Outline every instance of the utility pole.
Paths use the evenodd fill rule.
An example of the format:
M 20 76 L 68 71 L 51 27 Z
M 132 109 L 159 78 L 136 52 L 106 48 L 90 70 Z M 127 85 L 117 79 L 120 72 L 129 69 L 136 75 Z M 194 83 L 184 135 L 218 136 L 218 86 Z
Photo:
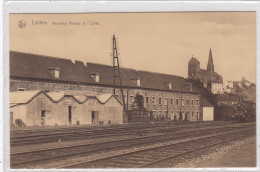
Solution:
M 122 78 L 121 78 L 119 62 L 117 46 L 115 35 L 113 35 L 113 83 L 114 88 L 113 91 L 115 96 L 116 90 L 117 85 L 116 87 L 117 82 L 116 84 L 116 79 L 119 78 L 120 89 L 122 97 L 123 106 L 124 110 L 126 113 L 127 115 L 127 112 L 125 102 L 123 91 L 122 82 Z
M 183 85 L 181 86 L 181 90 L 180 103 L 180 107 L 179 118 L 179 120 L 181 116 L 181 120 L 183 120 L 182 111 L 182 89 Z
M 182 97 L 183 87 L 190 86 L 190 87 L 193 85 L 189 84 L 184 84 L 186 85 L 181 84 L 181 93 L 180 100 L 181 98 L 180 102 L 180 106 L 179 119 L 181 115 L 182 116 L 182 120 L 183 120 L 182 111 Z M 185 114 L 184 113 L 184 115 L 185 115 Z

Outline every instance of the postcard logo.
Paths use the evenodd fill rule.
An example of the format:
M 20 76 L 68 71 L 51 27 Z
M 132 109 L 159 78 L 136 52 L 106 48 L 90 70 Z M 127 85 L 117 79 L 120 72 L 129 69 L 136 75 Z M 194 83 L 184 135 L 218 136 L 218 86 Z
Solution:
M 21 19 L 18 23 L 18 27 L 21 28 L 21 29 L 26 27 L 26 21 L 22 20 Z

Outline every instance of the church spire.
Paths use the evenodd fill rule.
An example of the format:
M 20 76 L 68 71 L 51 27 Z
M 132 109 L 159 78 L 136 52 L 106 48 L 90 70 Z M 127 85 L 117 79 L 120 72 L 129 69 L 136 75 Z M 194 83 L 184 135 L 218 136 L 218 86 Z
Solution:
M 207 70 L 208 71 L 212 73 L 214 72 L 214 67 L 212 55 L 211 49 L 210 47 L 209 57 L 208 61 Z

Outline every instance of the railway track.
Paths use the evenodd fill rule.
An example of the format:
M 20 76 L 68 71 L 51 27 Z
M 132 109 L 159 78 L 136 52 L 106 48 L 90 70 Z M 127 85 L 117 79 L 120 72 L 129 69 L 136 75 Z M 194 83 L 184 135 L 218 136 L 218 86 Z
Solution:
M 22 145 L 44 143 L 55 142 L 59 140 L 73 140 L 91 138 L 108 137 L 122 135 L 131 135 L 136 134 L 137 128 L 140 128 L 143 132 L 150 133 L 160 132 L 164 132 L 165 130 L 170 124 L 159 124 L 161 125 L 135 126 L 137 125 L 132 126 L 115 128 L 109 128 L 90 130 L 86 130 L 85 128 L 81 128 L 64 130 L 53 131 L 48 133 L 45 132 L 41 133 L 41 129 L 39 132 L 34 132 L 34 134 L 29 133 L 27 134 L 21 134 L 11 135 L 10 141 L 11 145 L 11 146 Z M 174 130 L 184 128 L 194 127 L 215 126 L 222 125 L 222 123 L 204 123 L 200 124 L 192 124 L 178 125 L 174 127 L 172 126 L 170 128 Z
M 168 167 L 172 167 L 188 158 L 190 154 L 202 154 L 205 152 L 202 150 L 206 150 L 215 146 L 227 143 L 228 142 L 247 137 L 254 135 L 256 134 L 251 132 L 253 130 L 245 130 L 225 133 L 193 139 L 177 143 L 169 144 L 157 147 L 155 147 L 124 153 L 119 154 L 105 157 L 90 161 L 77 163 L 61 166 L 58 168 L 135 168 Z
M 230 127 L 226 127 L 220 128 L 202 129 L 195 131 L 179 131 L 173 134 L 163 134 L 155 136 L 150 136 L 128 139 L 122 140 L 118 140 L 93 144 L 89 144 L 73 146 L 69 147 L 54 148 L 46 150 L 40 150 L 29 152 L 15 153 L 11 154 L 11 168 L 22 168 L 28 166 L 28 164 L 39 163 L 43 163 L 49 160 L 50 161 L 57 159 L 67 158 L 74 156 L 84 156 L 89 155 L 100 152 L 105 151 L 130 148 L 134 146 L 149 145 L 162 142 L 166 142 L 172 140 L 177 140 L 185 138 L 190 138 L 198 136 L 202 136 L 207 134 L 211 134 L 237 130 L 239 126 Z M 242 127 L 245 129 L 246 127 L 247 129 L 251 128 L 251 125 L 247 125 Z
M 52 128 L 40 129 L 31 129 L 11 130 L 11 136 L 15 138 L 26 136 L 26 137 L 31 136 L 43 135 L 43 136 L 47 134 L 55 134 L 58 132 L 65 134 L 69 132 L 76 131 L 102 131 L 106 130 L 125 129 L 129 129 L 138 127 L 143 128 L 147 128 L 162 127 L 169 124 L 186 126 L 203 125 L 220 125 L 233 124 L 230 122 L 204 122 L 194 122 L 186 121 L 188 122 L 176 123 L 170 122 L 158 123 L 154 123 L 134 124 L 115 125 L 109 126 L 70 126 L 58 128 L 50 127 Z

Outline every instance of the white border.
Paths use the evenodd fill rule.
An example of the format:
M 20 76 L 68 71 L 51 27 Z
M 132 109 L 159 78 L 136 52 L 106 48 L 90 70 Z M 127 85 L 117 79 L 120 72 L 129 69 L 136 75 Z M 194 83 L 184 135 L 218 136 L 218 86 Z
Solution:
M 9 98 L 9 31 L 9 14 L 12 13 L 75 13 L 98 12 L 164 12 L 197 11 L 256 11 L 257 29 L 257 41 L 256 45 L 257 49 L 257 66 L 256 70 L 257 74 L 257 78 L 256 82 L 257 88 L 257 100 L 259 96 L 259 85 L 260 81 L 258 81 L 260 72 L 258 67 L 259 65 L 258 59 L 260 54 L 259 47 L 260 43 L 260 39 L 258 39 L 260 31 L 260 26 L 259 22 L 260 16 L 260 1 L 75 1 L 53 1 L 5 1 L 3 5 L 4 12 L 3 15 L 3 57 L 0 61 L 1 65 L 4 64 L 0 68 L 0 73 L 4 70 L 3 84 L 0 88 L 0 95 L 5 99 L 1 100 L 4 104 L 0 108 L 1 112 L 3 108 L 3 118 L 0 119 L 1 131 L 0 143 L 4 143 L 0 147 L 3 152 L 0 157 L 0 169 L 4 171 L 9 171 L 9 160 L 10 153 L 9 140 Z M 256 171 L 260 171 L 259 166 L 259 150 L 257 150 L 257 168 L 229 168 L 225 169 L 221 168 L 207 169 L 200 168 L 196 169 L 160 169 L 160 171 L 189 171 L 193 170 L 202 171 Z M 90 170 L 82 169 L 77 169 L 77 171 L 115 171 L 115 169 L 88 169 Z M 74 170 L 59 170 L 56 169 L 52 170 L 10 170 L 11 171 L 76 171 Z M 120 171 L 140 171 L 139 169 L 120 169 Z M 141 171 L 157 171 L 159 169 L 142 169 Z M 257 148 L 259 145 L 259 132 L 257 132 Z M 258 100 L 257 102 L 257 113 L 259 108 Z M 258 112 L 257 114 L 257 124 L 259 121 Z M 258 124 L 257 126 L 257 131 L 260 129 Z M 1 77 L 0 82 L 3 81 Z

